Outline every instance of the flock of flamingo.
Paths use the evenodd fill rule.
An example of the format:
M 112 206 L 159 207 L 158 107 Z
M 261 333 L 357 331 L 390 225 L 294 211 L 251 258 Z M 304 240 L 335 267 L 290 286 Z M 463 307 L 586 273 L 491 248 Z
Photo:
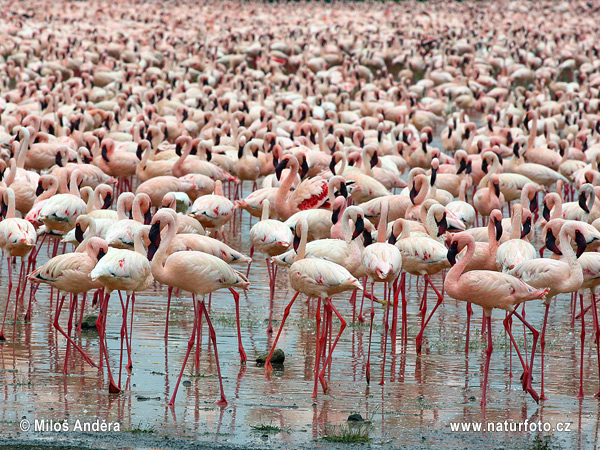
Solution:
M 600 343 L 595 287 L 600 285 L 600 72 L 598 29 L 593 18 L 594 2 L 521 4 L 517 2 L 408 4 L 278 5 L 196 2 L 151 3 L 60 0 L 32 7 L 25 2 L 4 2 L 0 46 L 0 169 L 2 284 L 8 283 L 0 336 L 3 347 L 19 340 L 4 326 L 36 315 L 36 289 L 48 284 L 57 298 L 52 324 L 66 340 L 65 374 L 70 353 L 107 372 L 111 394 L 121 392 L 121 367 L 132 368 L 131 348 L 136 294 L 158 283 L 168 287 L 168 306 L 174 293 L 191 293 L 195 323 L 170 405 L 174 404 L 189 354 L 199 341 L 202 319 L 206 319 L 221 387 L 220 404 L 227 404 L 219 369 L 216 335 L 205 300 L 214 290 L 229 289 L 234 297 L 241 365 L 246 362 L 239 317 L 240 290 L 250 289 L 252 254 L 246 256 L 226 243 L 224 228 L 238 213 L 258 218 L 249 231 L 252 249 L 266 258 L 272 306 L 278 271 L 286 272 L 295 295 L 286 307 L 264 370 L 272 371 L 271 356 L 298 295 L 317 301 L 313 397 L 329 390 L 327 369 L 348 321 L 370 322 L 365 380 L 371 382 L 371 341 L 377 314 L 382 312 L 383 385 L 386 353 L 408 344 L 407 303 L 419 302 L 420 326 L 415 338 L 417 354 L 422 352 L 426 327 L 446 296 L 465 302 L 466 348 L 468 353 L 473 305 L 483 308 L 481 336 L 488 340 L 481 402 L 484 406 L 493 347 L 491 321 L 493 309 L 505 310 L 504 326 L 522 366 L 521 386 L 536 402 L 544 398 L 544 348 L 550 308 L 571 308 L 572 320 L 581 320 L 581 375 L 579 396 L 583 396 L 583 360 L 586 334 L 585 315 L 591 310 L 596 353 Z M 106 310 L 118 295 L 123 314 L 118 380 L 113 377 L 106 341 Z M 99 360 L 86 353 L 74 338 L 74 320 L 81 324 L 85 310 L 98 313 Z M 524 313 L 526 308 L 545 308 L 543 323 L 531 324 Z M 406 284 L 422 278 L 422 298 L 408 298 Z M 522 323 L 526 348 L 520 349 L 513 334 L 513 318 Z M 533 386 L 534 357 L 541 356 L 540 395 Z M 337 307 L 351 291 L 352 317 L 343 317 Z M 59 323 L 67 295 L 68 326 Z M 36 263 L 40 250 L 52 256 L 42 265 Z M 550 300 L 562 294 L 571 294 L 571 302 Z M 428 304 L 428 288 L 435 293 L 435 306 Z M 443 286 L 431 279 L 443 273 Z M 169 337 L 167 306 L 165 340 Z

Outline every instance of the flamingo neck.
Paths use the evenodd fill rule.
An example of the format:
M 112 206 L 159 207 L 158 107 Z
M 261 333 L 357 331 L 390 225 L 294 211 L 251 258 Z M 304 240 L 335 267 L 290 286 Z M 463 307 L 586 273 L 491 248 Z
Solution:
M 469 263 L 474 255 L 475 249 L 475 245 L 474 241 L 469 241 L 467 244 L 467 251 L 465 255 L 449 270 L 446 276 L 446 282 L 454 284 L 458 282 L 466 267 Z
M 388 216 L 389 205 L 387 201 L 383 201 L 381 208 L 379 226 L 378 224 L 377 242 L 382 243 L 386 240 Z
M 288 161 L 291 166 L 288 174 L 280 185 L 276 197 L 276 206 L 279 214 L 285 221 L 292 213 L 292 206 L 286 200 L 293 183 L 297 176 L 299 167 L 296 159 L 293 158 Z
M 527 150 L 529 150 L 534 148 L 534 143 L 537 131 L 537 123 L 538 119 L 537 118 L 537 114 L 534 114 L 533 117 L 528 140 L 528 146 Z
M 522 205 L 515 205 L 512 216 L 511 221 L 512 230 L 511 231 L 510 239 L 520 239 L 521 235 L 522 225 Z
M 559 248 L 564 257 L 561 259 L 567 262 L 572 266 L 579 266 L 575 252 L 572 247 L 570 241 L 570 234 L 572 227 L 569 223 L 564 224 L 559 233 Z
M 13 189 L 7 188 L 4 193 L 5 201 L 7 201 L 7 212 L 5 218 L 6 219 L 15 218 L 15 197 Z
M 17 158 L 17 167 L 20 168 L 24 168 L 27 153 L 29 148 L 30 136 L 29 129 L 28 131 L 25 127 L 24 132 L 25 136 L 24 137 L 21 144 Z
M 165 236 L 161 236 L 161 241 L 151 263 L 151 271 L 157 279 L 164 279 L 166 273 L 164 266 L 167 257 L 166 253 L 176 233 L 175 221 L 171 216 L 170 218 L 166 219 L 167 229 Z
M 307 226 L 302 226 L 301 229 L 301 238 L 299 247 L 297 251 L 297 255 L 295 261 L 299 261 L 305 257 L 307 240 L 308 233 Z

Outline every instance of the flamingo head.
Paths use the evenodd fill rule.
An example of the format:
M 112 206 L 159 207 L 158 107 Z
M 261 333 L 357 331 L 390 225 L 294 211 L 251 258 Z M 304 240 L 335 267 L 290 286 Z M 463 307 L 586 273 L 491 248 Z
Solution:
M 451 242 L 447 255 L 447 259 L 453 267 L 456 263 L 456 256 L 459 252 L 458 247 L 458 241 L 454 238 Z
M 579 230 L 575 230 L 575 240 L 577 248 L 576 255 L 577 259 L 578 258 L 584 253 L 586 249 L 588 244 L 586 239 L 582 232 Z

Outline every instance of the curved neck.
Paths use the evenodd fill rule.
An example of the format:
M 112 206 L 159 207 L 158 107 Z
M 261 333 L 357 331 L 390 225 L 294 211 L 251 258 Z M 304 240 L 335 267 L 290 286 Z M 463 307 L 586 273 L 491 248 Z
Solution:
M 511 221 L 512 230 L 511 231 L 510 239 L 520 239 L 521 235 L 522 225 L 522 209 L 521 205 L 515 205 L 512 216 Z
M 143 224 L 144 222 L 144 218 L 141 209 L 142 197 L 140 196 L 136 196 L 133 201 L 132 206 L 132 214 L 133 220 Z
M 415 198 L 415 205 L 418 205 L 422 203 L 426 198 L 429 191 L 430 186 L 429 185 L 429 180 L 426 176 L 421 184 L 421 186 L 419 192 Z
M 299 247 L 297 251 L 297 255 L 295 261 L 301 260 L 305 257 L 307 240 L 308 233 L 307 226 L 302 226 L 301 229 L 301 238 Z
M 563 256 L 562 260 L 566 260 L 571 265 L 577 264 L 577 258 L 575 252 L 572 247 L 570 241 L 570 235 L 569 233 L 571 228 L 568 223 L 563 225 L 559 233 L 559 248 Z
M 52 197 L 52 196 L 56 195 L 58 188 L 58 181 L 56 177 L 48 175 L 50 177 L 49 180 L 49 185 L 42 194 L 36 198 L 35 204 L 36 203 L 45 200 Z
M 17 167 L 22 168 L 24 168 L 25 161 L 29 146 L 30 139 L 30 135 L 29 130 L 25 129 L 23 129 L 25 135 L 21 143 L 20 149 L 17 158 Z
M 388 219 L 388 212 L 389 206 L 387 201 L 383 201 L 381 206 L 380 217 L 379 226 L 378 224 L 377 242 L 381 243 L 386 241 L 387 227 Z
M 534 143 L 537 131 L 537 114 L 534 114 L 533 117 L 528 140 L 528 146 L 527 150 L 531 149 L 534 147 Z
M 15 218 L 15 198 L 14 191 L 11 189 L 6 189 L 4 193 L 4 197 L 6 202 L 7 202 L 7 212 L 5 218 L 6 219 Z
M 134 236 L 134 251 L 141 254 L 147 257 L 147 253 L 144 245 L 143 238 L 144 233 L 147 232 L 147 227 L 140 227 L 137 231 Z
M 167 231 L 164 237 L 162 237 L 158 248 L 151 262 L 151 270 L 155 277 L 160 279 L 164 278 L 165 273 L 164 264 L 167 257 L 166 253 L 176 233 L 176 227 L 174 219 L 171 217 L 166 219 Z
M 5 181 L 6 186 L 10 186 L 15 180 L 17 172 L 17 163 L 14 158 L 11 158 L 9 162 L 9 169 L 10 169 L 7 176 L 4 181 Z
M 450 283 L 454 282 L 454 283 L 458 282 L 459 278 L 463 274 L 464 270 L 471 260 L 474 254 L 475 250 L 475 243 L 471 241 L 467 245 L 467 251 L 465 255 L 449 270 L 446 276 L 446 280 L 451 280 Z M 449 281 L 446 281 L 447 284 Z
M 265 220 L 269 219 L 270 213 L 270 207 L 268 199 L 266 199 L 263 201 L 263 205 L 261 217 L 261 221 L 265 221 Z
M 289 160 L 290 170 L 288 174 L 280 185 L 276 197 L 276 203 L 277 209 L 279 214 L 284 220 L 288 218 L 292 211 L 291 206 L 286 200 L 289 192 L 298 174 L 298 164 L 297 159 L 293 158 Z

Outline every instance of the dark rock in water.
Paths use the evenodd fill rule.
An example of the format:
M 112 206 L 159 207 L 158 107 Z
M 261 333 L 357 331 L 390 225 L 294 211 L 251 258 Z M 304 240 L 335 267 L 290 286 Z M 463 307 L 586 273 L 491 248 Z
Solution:
M 359 413 L 350 414 L 347 420 L 349 422 L 364 422 L 364 418 Z
M 186 387 L 192 386 L 190 385 L 192 384 L 191 381 L 187 380 L 185 380 L 181 383 Z
M 283 350 L 279 349 L 275 349 L 272 356 L 271 360 L 271 364 L 283 364 L 285 360 L 285 354 Z M 261 355 L 256 359 L 257 365 L 264 365 L 269 355 L 269 353 L 265 353 Z
M 84 317 L 81 326 L 82 329 L 87 330 L 95 330 L 96 328 L 96 322 L 98 318 L 98 316 L 93 314 L 89 314 Z
M 136 399 L 139 401 L 157 400 L 159 400 L 162 398 L 158 397 L 150 397 L 142 395 L 136 395 Z

